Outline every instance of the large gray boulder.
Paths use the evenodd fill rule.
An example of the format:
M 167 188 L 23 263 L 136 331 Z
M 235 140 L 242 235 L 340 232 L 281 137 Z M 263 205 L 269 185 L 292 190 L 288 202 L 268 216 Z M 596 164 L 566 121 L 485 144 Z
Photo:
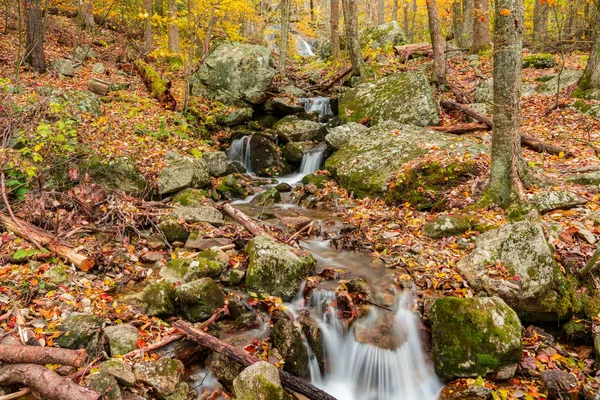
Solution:
M 321 141 L 323 140 L 327 131 L 325 127 L 320 123 L 313 121 L 301 119 L 295 116 L 287 116 L 276 123 L 273 127 L 276 131 L 280 139 L 285 142 Z
M 233 386 L 235 395 L 238 400 L 285 400 L 287 397 L 281 384 L 278 369 L 270 363 L 263 361 L 259 361 L 243 370 L 233 382 Z
M 544 95 L 555 95 L 560 83 L 560 89 L 563 89 L 573 84 L 577 83 L 583 74 L 583 72 L 579 70 L 564 70 L 560 75 L 560 81 L 559 83 L 559 79 L 558 74 L 553 76 L 553 77 L 540 85 L 537 89 L 537 93 Z
M 53 69 L 63 76 L 72 77 L 74 76 L 74 71 L 73 62 L 69 59 L 58 59 L 60 60 L 55 60 L 51 62 L 52 69 Z
M 496 379 L 508 379 L 513 376 L 522 356 L 521 323 L 516 313 L 499 297 L 481 298 L 463 298 L 445 297 L 435 301 L 431 310 L 432 357 L 437 374 L 444 379 L 481 377 L 489 376 Z
M 457 264 L 458 271 L 464 276 L 474 290 L 486 292 L 489 296 L 498 296 L 516 311 L 523 320 L 534 321 L 555 320 L 569 312 L 570 304 L 567 294 L 567 284 L 553 255 L 540 224 L 528 221 L 523 221 L 504 225 L 499 228 L 486 232 L 478 237 L 475 249 Z
M 254 134 L 250 140 L 251 153 L 250 158 L 251 167 L 253 172 L 260 176 L 276 176 L 281 174 L 285 171 L 285 166 L 282 159 L 282 155 L 280 150 L 276 144 L 268 138 L 262 135 Z
M 216 45 L 207 57 L 198 72 L 194 74 L 191 81 L 192 88 L 191 95 L 203 96 L 229 104 L 243 106 L 249 104 L 260 104 L 265 101 L 267 91 L 275 74 L 271 52 L 268 48 L 256 45 L 227 42 L 223 42 Z
M 192 322 L 199 322 L 204 321 L 211 317 L 216 310 L 224 306 L 225 299 L 225 295 L 220 288 L 212 278 L 206 277 L 188 283 L 181 286 L 177 289 L 178 297 L 180 301 L 180 313 L 188 320 Z
M 189 187 L 200 188 L 207 186 L 210 182 L 209 168 L 203 158 L 196 158 L 182 157 L 174 154 L 170 154 L 167 160 L 168 165 L 163 168 L 158 177 L 158 190 L 161 195 L 173 193 Z
M 227 170 L 227 163 L 228 161 L 226 153 L 221 151 L 216 151 L 212 152 L 207 152 L 203 154 L 203 158 L 208 168 L 209 174 L 214 177 L 219 177 L 225 174 Z
M 179 206 L 174 209 L 168 218 L 173 218 L 179 220 L 184 220 L 190 223 L 205 222 L 217 227 L 224 225 L 224 218 L 222 213 L 214 207 L 206 206 L 191 207 Z
M 420 209 L 430 208 L 440 201 L 440 193 L 457 185 L 478 171 L 472 158 L 487 151 L 485 147 L 452 135 L 428 131 L 418 127 L 391 122 L 385 122 L 368 129 L 353 137 L 336 152 L 326 160 L 325 167 L 343 187 L 359 196 L 382 196 L 390 203 L 407 202 Z M 427 161 L 413 163 L 420 158 L 434 158 L 429 156 L 435 152 L 440 152 L 439 160 L 448 160 L 454 156 L 455 160 L 450 161 L 445 165 L 439 161 Z M 411 169 L 405 169 L 402 174 L 397 174 L 408 162 L 413 162 Z M 459 157 L 468 153 L 470 157 Z M 394 184 L 390 185 L 392 178 Z
M 364 30 L 361 34 L 360 38 L 362 47 L 368 46 L 373 49 L 379 49 L 394 46 L 405 44 L 407 43 L 406 36 L 396 20 L 384 24 Z
M 337 127 L 332 128 L 328 130 L 328 134 L 325 136 L 325 140 L 330 147 L 334 150 L 339 150 L 342 146 L 346 144 L 353 138 L 359 135 L 368 128 L 366 126 L 359 124 L 355 122 L 351 122 Z
M 368 82 L 343 92 L 339 98 L 339 118 L 344 122 L 359 122 L 368 116 L 373 124 L 388 120 L 420 126 L 433 126 L 439 123 L 439 115 L 437 105 L 430 84 L 422 70 L 397 73 L 383 78 L 376 82 Z
M 146 192 L 149 185 L 145 178 L 137 168 L 133 159 L 123 157 L 110 160 L 105 160 L 98 157 L 92 157 L 82 163 L 79 169 L 82 176 L 87 174 L 92 182 L 96 183 L 104 187 L 109 193 L 116 192 L 123 192 L 135 196 L 141 196 Z
M 249 265 L 246 277 L 246 288 L 250 291 L 254 291 L 265 294 L 282 297 L 286 301 L 290 300 L 295 296 L 302 281 L 316 265 L 315 259 L 306 251 L 293 248 L 277 241 L 272 237 L 266 234 L 257 236 L 248 243 L 246 250 L 249 256 Z

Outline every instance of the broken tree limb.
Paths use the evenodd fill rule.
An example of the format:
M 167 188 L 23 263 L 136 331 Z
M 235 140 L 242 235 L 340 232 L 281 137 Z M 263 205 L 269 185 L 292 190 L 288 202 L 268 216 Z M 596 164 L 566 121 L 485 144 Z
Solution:
M 32 346 L 24 346 L 0 345 L 0 360 L 11 363 L 27 363 L 44 365 L 47 364 L 57 364 L 78 367 L 83 366 L 87 357 L 87 353 L 85 349 L 77 350 L 73 350 L 50 347 Z
M 538 139 L 530 136 L 521 134 L 521 145 L 539 153 L 545 152 L 550 154 L 557 155 L 563 154 L 566 157 L 571 157 L 573 154 L 569 151 L 558 146 L 545 143 Z M 442 100 L 440 103 L 444 108 L 457 110 L 484 124 L 490 128 L 493 128 L 493 119 L 480 113 L 465 105 L 449 100 Z
M 336 76 L 331 79 L 328 83 L 321 85 L 323 90 L 327 90 L 334 86 L 335 84 L 341 80 L 346 76 L 352 71 L 352 66 L 350 65 L 341 70 Z
M 395 46 L 394 50 L 399 57 L 401 57 L 402 61 L 406 61 L 416 56 L 433 57 L 433 49 L 431 43 L 424 43 L 410 44 L 399 46 Z
M 590 259 L 586 264 L 578 273 L 580 276 L 584 276 L 595 268 L 600 257 L 600 241 Z
M 170 92 L 171 82 L 165 79 L 152 67 L 143 61 L 138 59 L 134 63 L 137 71 L 153 98 L 157 99 L 167 110 L 175 110 L 177 105 L 175 98 Z
M 59 241 L 52 235 L 35 226 L 15 217 L 15 221 L 8 215 L 0 212 L 0 223 L 8 230 L 20 237 L 27 240 L 34 240 L 43 246 L 47 246 L 51 251 L 73 263 L 79 269 L 83 271 L 87 271 L 94 267 L 94 261 L 86 256 L 76 252 L 74 248 L 66 244 Z
M 467 124 L 460 124 L 448 126 L 429 126 L 425 128 L 427 129 L 439 132 L 455 134 L 459 135 L 479 131 L 487 131 L 491 129 L 487 125 L 478 123 L 469 123 Z
M 70 380 L 59 375 L 55 372 L 41 365 L 29 364 L 5 364 L 0 367 L 0 385 L 24 384 L 34 391 L 39 393 L 44 400 L 97 400 L 101 398 L 100 394 L 77 384 Z
M 256 236 L 267 233 L 264 228 L 259 225 L 253 221 L 245 214 L 228 203 L 224 203 L 216 206 L 218 210 L 233 219 L 239 223 L 247 230 L 253 235 Z
M 224 355 L 233 360 L 247 367 L 261 360 L 236 347 L 222 341 L 202 331 L 197 329 L 191 324 L 185 321 L 179 320 L 174 323 L 175 327 L 186 334 L 189 338 L 195 341 L 202 346 Z M 287 372 L 279 370 L 282 385 L 288 389 L 303 395 L 311 400 L 336 400 L 334 397 L 311 384 Z

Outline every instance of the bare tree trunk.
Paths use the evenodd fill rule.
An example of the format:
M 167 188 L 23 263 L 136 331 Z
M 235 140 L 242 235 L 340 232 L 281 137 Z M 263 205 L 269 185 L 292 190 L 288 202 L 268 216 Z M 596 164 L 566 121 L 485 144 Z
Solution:
M 46 72 L 46 66 L 44 56 L 44 33 L 42 12 L 41 5 L 41 0 L 25 0 L 26 25 L 27 37 L 25 52 L 25 60 L 35 70 L 40 73 Z
M 593 44 L 592 45 L 588 61 L 582 77 L 579 82 L 578 87 L 579 91 L 585 91 L 591 89 L 596 89 L 600 88 L 600 30 L 595 35 Z M 596 28 L 598 29 L 600 22 L 600 9 L 598 9 L 596 16 Z
M 534 44 L 539 45 L 543 44 L 547 36 L 548 27 L 549 7 L 547 0 L 535 0 L 534 9 L 534 14 L 533 21 L 534 29 L 533 40 Z
M 83 25 L 88 31 L 92 31 L 95 27 L 95 23 L 93 11 L 93 0 L 83 0 L 81 7 L 81 14 Z
M 340 16 L 339 7 L 339 0 L 330 0 L 331 12 L 330 18 L 331 30 L 331 40 L 332 44 L 333 60 L 335 64 L 339 60 L 340 50 L 339 27 L 339 20 Z
M 489 7 L 488 0 L 474 0 L 473 11 L 473 39 L 470 53 L 477 54 L 490 48 L 491 44 L 491 36 L 489 22 Z
M 168 7 L 168 43 L 169 51 L 173 53 L 177 53 L 180 51 L 179 40 L 179 29 L 177 21 L 177 10 L 178 12 L 177 4 L 177 0 L 169 0 Z
M 495 9 L 494 40 L 494 78 L 493 89 L 494 95 L 493 108 L 494 122 L 492 140 L 492 156 L 490 178 L 486 193 L 490 201 L 507 208 L 511 203 L 525 200 L 525 193 L 519 170 L 525 168 L 521 148 L 520 121 L 521 78 L 523 19 L 523 0 L 497 0 Z
M 400 0 L 392 0 L 392 16 L 391 20 L 393 21 L 397 21 L 398 17 L 399 1 Z
M 153 13 L 152 4 L 152 0 L 145 0 L 145 11 L 147 15 L 145 23 L 144 38 L 144 49 L 147 54 L 151 51 L 153 43 L 153 36 L 151 18 Z
M 290 8 L 290 0 L 281 0 L 281 38 L 280 49 L 279 70 L 280 74 L 285 75 L 285 67 L 287 58 L 288 40 L 289 30 Z
M 455 0 L 453 4 L 453 24 L 454 38 L 457 46 L 462 49 L 470 49 L 473 38 L 473 0 Z
M 208 26 L 206 30 L 204 43 L 203 48 L 203 54 L 206 55 L 209 51 L 210 47 L 210 43 L 212 39 L 213 30 L 216 23 L 217 19 L 214 8 L 212 8 Z
M 409 12 L 409 5 L 408 0 L 403 0 L 403 25 L 404 31 L 406 36 L 410 43 L 412 41 L 411 38 L 409 26 L 409 20 L 408 16 Z
M 441 32 L 438 14 L 437 1 L 435 0 L 427 0 L 427 7 L 430 35 L 433 49 L 434 67 L 434 78 L 437 85 L 444 85 L 446 81 L 445 46 L 445 41 Z
M 314 4 L 314 0 L 310 0 L 309 4 L 310 10 L 310 19 L 313 24 L 315 21 L 315 15 Z
M 352 74 L 355 76 L 366 76 L 366 67 L 361 52 L 361 48 L 358 27 L 358 16 L 356 0 L 342 0 L 342 4 L 344 13 L 346 40 L 350 55 L 350 59 L 353 67 Z
M 378 25 L 382 25 L 385 21 L 385 0 L 378 0 L 377 7 L 377 23 Z

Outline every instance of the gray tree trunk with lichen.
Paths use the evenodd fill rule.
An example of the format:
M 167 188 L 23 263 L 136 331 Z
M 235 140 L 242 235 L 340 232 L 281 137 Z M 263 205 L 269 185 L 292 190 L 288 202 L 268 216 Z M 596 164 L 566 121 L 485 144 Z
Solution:
M 433 49 L 434 67 L 434 74 L 435 82 L 439 85 L 444 85 L 446 81 L 445 46 L 445 41 L 442 35 L 439 20 L 437 2 L 436 0 L 427 0 L 427 7 L 430 35 Z
M 358 14 L 356 0 L 342 0 L 347 43 L 349 50 L 352 67 L 352 74 L 355 76 L 366 76 L 366 67 L 361 52 L 360 38 L 358 28 Z
M 535 0 L 534 9 L 534 15 L 533 19 L 534 29 L 533 40 L 534 38 L 534 43 L 538 46 L 542 45 L 544 41 L 547 37 L 548 29 L 549 5 L 547 1 L 543 0 Z
M 489 7 L 488 0 L 474 0 L 473 9 L 473 38 L 471 48 L 471 53 L 477 54 L 490 48 L 491 38 L 489 23 Z M 495 7 L 496 13 L 499 8 L 498 4 L 501 2 L 497 2 Z
M 177 53 L 180 51 L 179 40 L 179 28 L 177 22 L 177 13 L 178 9 L 177 4 L 177 0 L 169 0 L 168 9 L 168 43 L 169 51 L 173 53 Z
M 524 187 L 518 171 L 524 163 L 520 143 L 520 108 L 523 19 L 523 0 L 497 0 L 495 10 L 494 39 L 494 70 L 493 75 L 494 109 L 493 107 L 494 123 L 492 141 L 492 158 L 489 184 L 486 190 L 491 201 L 504 207 L 509 206 L 512 202 L 524 200 Z
M 290 0 L 282 0 L 281 5 L 281 42 L 280 46 L 279 72 L 283 75 L 285 72 L 285 68 L 287 56 L 288 40 L 289 29 L 290 11 Z
M 453 4 L 453 29 L 455 42 L 458 47 L 464 49 L 470 49 L 473 37 L 473 0 L 455 0 Z
M 600 88 L 600 32 L 595 33 L 594 41 L 592 45 L 588 61 L 582 77 L 577 87 L 582 91 Z M 600 10 L 598 10 L 596 20 L 596 25 L 600 24 Z

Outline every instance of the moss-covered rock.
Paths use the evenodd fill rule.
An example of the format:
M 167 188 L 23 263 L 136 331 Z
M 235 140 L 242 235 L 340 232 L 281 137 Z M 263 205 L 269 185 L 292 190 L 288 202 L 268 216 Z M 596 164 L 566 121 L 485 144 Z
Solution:
M 210 152 L 205 152 L 202 157 L 207 166 L 209 174 L 214 177 L 219 177 L 225 174 L 227 169 L 227 163 L 228 161 L 226 153 L 222 151 L 212 151 Z
M 157 283 L 151 284 L 145 287 L 141 294 L 140 299 L 145 307 L 145 313 L 150 316 L 165 317 L 169 317 L 175 315 L 176 311 L 176 300 L 177 294 L 173 286 L 167 282 Z
M 122 396 L 120 388 L 117 381 L 113 376 L 106 372 L 95 372 L 88 377 L 88 381 L 86 386 L 100 394 L 102 399 L 113 400 L 121 400 Z
M 542 214 L 545 213 L 560 209 L 569 209 L 577 206 L 586 204 L 587 200 L 576 194 L 568 191 L 550 191 L 546 192 L 542 192 L 537 194 L 532 197 L 531 202 Z
M 223 119 L 224 124 L 228 126 L 233 126 L 242 124 L 252 119 L 253 113 L 253 109 L 249 107 L 243 108 L 236 108 L 229 112 Z
M 475 249 L 466 257 L 457 264 L 458 271 L 466 278 L 472 288 L 501 298 L 518 313 L 522 320 L 532 321 L 555 320 L 572 312 L 572 291 L 555 260 L 540 224 L 527 221 L 523 221 L 512 224 L 507 224 L 478 236 Z
M 189 188 L 183 190 L 179 192 L 173 197 L 172 202 L 183 206 L 192 207 L 196 207 L 202 205 L 206 199 L 210 198 L 209 193 L 205 190 L 193 189 Z
M 344 91 L 339 98 L 339 116 L 342 122 L 358 122 L 369 116 L 372 123 L 376 124 L 382 121 L 393 121 L 420 126 L 430 126 L 437 125 L 439 121 L 439 116 L 436 102 L 433 96 L 433 92 L 422 70 L 397 73 L 381 79 L 377 82 L 364 83 L 355 88 Z
M 246 288 L 252 291 L 281 297 L 285 300 L 291 300 L 297 292 L 301 281 L 305 278 L 316 265 L 316 261 L 309 253 L 299 249 L 294 249 L 282 243 L 278 242 L 269 235 L 260 235 L 251 240 L 245 249 L 249 256 L 249 265 L 246 277 Z
M 247 193 L 244 187 L 241 185 L 233 174 L 231 174 L 224 177 L 219 180 L 216 190 L 224 199 L 242 198 L 242 199 L 247 197 Z
M 132 368 L 126 363 L 121 359 L 113 358 L 108 360 L 101 363 L 98 368 L 101 372 L 105 372 L 115 377 L 118 383 L 127 386 L 133 386 L 135 383 L 135 377 Z
M 293 164 L 297 164 L 301 162 L 304 154 L 304 149 L 301 143 L 295 142 L 288 142 L 283 148 L 282 154 L 285 160 Z
M 330 179 L 329 175 L 312 173 L 307 175 L 302 178 L 302 182 L 304 185 L 308 185 L 313 184 L 319 189 L 323 188 L 325 183 L 329 181 Z
M 104 332 L 109 341 L 110 353 L 112 357 L 129 353 L 137 348 L 137 342 L 139 337 L 139 333 L 136 327 L 128 324 L 121 324 L 104 328 Z
M 216 310 L 224 306 L 225 299 L 225 295 L 213 279 L 209 278 L 203 278 L 189 282 L 179 287 L 177 291 L 181 306 L 181 314 L 188 320 L 192 322 L 200 322 L 206 320 L 211 317 Z
M 546 53 L 542 53 L 538 54 L 533 54 L 523 57 L 522 66 L 524 68 L 546 69 L 555 67 L 557 63 L 553 55 Z
M 216 379 L 227 389 L 234 392 L 233 383 L 234 379 L 243 371 L 244 367 L 226 356 L 213 351 L 207 363 L 207 367 Z
M 137 380 L 147 384 L 155 390 L 161 399 L 176 392 L 179 383 L 182 376 L 185 371 L 185 367 L 181 361 L 164 357 L 158 360 L 143 361 L 134 365 L 134 373 Z
M 248 367 L 241 372 L 233 382 L 234 391 L 235 395 L 238 400 L 283 400 L 287 398 L 281 384 L 277 368 L 269 363 L 264 361 L 260 361 Z
M 395 20 L 382 24 L 375 27 L 369 28 L 363 31 L 360 36 L 361 46 L 364 47 L 368 46 L 372 49 L 384 49 L 408 43 L 403 31 L 396 20 Z
M 102 186 L 109 192 L 123 192 L 135 196 L 139 196 L 144 195 L 148 187 L 148 184 L 144 176 L 140 173 L 132 159 L 126 158 L 116 158 L 112 160 L 104 160 L 98 157 L 93 157 L 81 163 L 80 170 L 81 176 L 87 174 L 92 182 L 96 183 Z
M 490 376 L 500 379 L 509 379 L 513 375 L 522 356 L 521 331 L 521 323 L 516 313 L 501 299 L 496 297 L 486 298 L 457 298 L 447 297 L 436 300 L 431 310 L 432 342 L 432 354 L 436 372 L 440 377 L 450 379 L 466 377 Z
M 577 184 L 586 185 L 600 185 L 600 171 L 593 171 L 593 172 L 568 175 L 565 180 L 568 182 Z
M 569 86 L 578 82 L 583 74 L 581 70 L 569 70 L 565 69 L 560 75 L 560 86 L 561 90 Z M 543 95 L 555 95 L 559 84 L 559 79 L 558 75 L 554 75 L 551 79 L 543 83 L 538 87 L 537 92 Z
M 169 242 L 186 241 L 190 234 L 186 227 L 182 223 L 178 222 L 176 218 L 167 218 L 160 221 L 157 227 L 162 233 L 165 239 Z
M 476 224 L 476 220 L 474 217 L 467 215 L 438 215 L 431 221 L 425 224 L 423 228 L 424 234 L 430 237 L 437 238 L 460 235 L 470 229 Z
M 158 177 L 157 185 L 159 193 L 163 195 L 180 191 L 189 187 L 196 188 L 201 188 L 207 186 L 210 182 L 209 168 L 203 158 L 194 158 L 182 157 L 175 154 L 170 154 L 167 160 L 168 165 L 163 168 Z
M 296 328 L 290 319 L 286 318 L 281 318 L 273 326 L 271 332 L 271 339 L 273 346 L 277 348 L 282 356 L 285 363 L 283 369 L 297 376 L 305 376 L 308 368 L 308 355 L 302 339 L 302 335 Z
M 276 130 L 277 134 L 285 143 L 290 142 L 317 141 L 323 141 L 327 131 L 324 125 L 314 121 L 300 119 L 298 116 L 287 116 L 276 123 L 272 128 Z
M 328 134 L 325 136 L 325 140 L 330 147 L 334 150 L 338 150 L 344 145 L 348 143 L 351 139 L 359 135 L 368 128 L 364 125 L 355 122 L 351 122 L 346 124 L 332 128 L 328 130 Z
M 86 349 L 89 356 L 94 358 L 103 352 L 103 333 L 102 329 L 105 321 L 100 317 L 92 314 L 73 313 L 63 321 L 63 323 L 56 329 L 62 334 L 53 341 L 60 347 L 68 349 Z
M 254 134 L 250 140 L 251 153 L 250 154 L 250 163 L 253 172 L 260 176 L 277 176 L 283 173 L 287 169 L 282 159 L 280 150 L 274 142 L 266 136 Z
M 180 206 L 175 208 L 167 218 L 170 219 L 182 220 L 188 223 L 192 223 L 205 222 L 217 227 L 224 225 L 224 218 L 222 213 L 215 208 L 210 206 L 188 207 Z
M 174 283 L 189 282 L 197 279 L 206 277 L 215 278 L 215 279 L 219 277 L 223 271 L 223 265 L 219 262 L 202 257 L 198 257 L 194 258 L 182 258 L 170 260 L 160 271 L 160 275 L 165 278 L 166 281 Z
M 270 205 L 278 203 L 281 201 L 281 193 L 275 188 L 273 187 L 268 189 L 264 192 L 256 196 L 251 202 L 252 204 L 263 205 Z

